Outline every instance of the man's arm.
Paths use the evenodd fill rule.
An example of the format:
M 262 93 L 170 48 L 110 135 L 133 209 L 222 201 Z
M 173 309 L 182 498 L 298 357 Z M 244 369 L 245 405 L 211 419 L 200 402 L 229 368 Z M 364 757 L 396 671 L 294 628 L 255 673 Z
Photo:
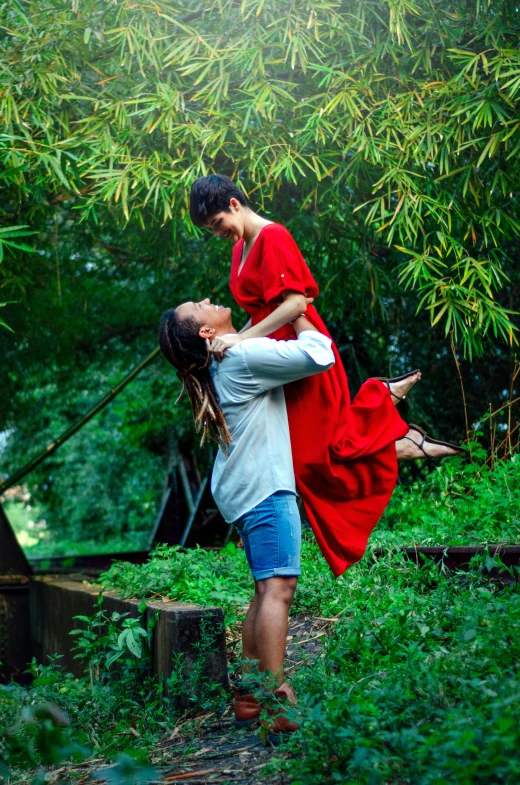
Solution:
M 248 369 L 260 388 L 264 391 L 326 371 L 333 365 L 335 360 L 331 345 L 331 340 L 318 331 L 309 321 L 301 316 L 293 324 L 299 340 L 279 341 L 267 339 L 244 341 L 240 347 Z

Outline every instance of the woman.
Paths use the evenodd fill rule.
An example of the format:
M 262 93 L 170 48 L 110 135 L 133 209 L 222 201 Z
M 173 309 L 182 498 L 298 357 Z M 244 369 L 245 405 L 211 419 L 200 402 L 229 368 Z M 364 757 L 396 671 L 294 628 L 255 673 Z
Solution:
M 334 344 L 336 363 L 327 373 L 285 387 L 285 391 L 296 480 L 309 522 L 323 554 L 336 577 L 362 557 L 370 534 L 389 501 L 397 479 L 396 441 L 404 438 L 420 443 L 424 455 L 433 457 L 437 446 L 421 429 L 408 427 L 394 407 L 420 378 L 418 371 L 393 380 L 372 378 L 365 382 L 351 404 L 346 374 Z M 235 299 L 250 315 L 251 321 L 239 335 L 223 336 L 214 342 L 213 351 L 221 351 L 247 338 L 269 336 L 278 339 L 295 338 L 290 322 L 302 313 L 321 332 L 330 337 L 325 325 L 313 305 L 306 306 L 306 298 L 317 298 L 318 287 L 293 238 L 284 227 L 264 219 L 249 209 L 242 191 L 228 178 L 218 174 L 200 178 L 192 186 L 190 197 L 190 216 L 196 225 L 205 226 L 234 243 L 229 287 Z M 450 455 L 460 450 L 452 446 Z

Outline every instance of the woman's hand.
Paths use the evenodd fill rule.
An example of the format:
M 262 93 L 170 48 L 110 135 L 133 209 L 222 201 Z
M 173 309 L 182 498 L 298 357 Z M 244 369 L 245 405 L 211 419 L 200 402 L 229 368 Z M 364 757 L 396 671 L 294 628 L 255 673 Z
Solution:
M 236 333 L 237 334 L 227 334 L 222 336 L 218 336 L 214 338 L 209 347 L 210 352 L 214 355 L 215 359 L 220 362 L 223 358 L 226 350 L 231 347 L 240 343 L 243 339 L 240 334 Z

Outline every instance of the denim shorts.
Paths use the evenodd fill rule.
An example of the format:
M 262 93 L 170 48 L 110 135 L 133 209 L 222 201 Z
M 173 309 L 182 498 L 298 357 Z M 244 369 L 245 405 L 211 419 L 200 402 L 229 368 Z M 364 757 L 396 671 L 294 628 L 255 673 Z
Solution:
M 249 566 L 254 580 L 262 580 L 278 576 L 285 577 L 301 575 L 300 562 L 301 540 L 301 522 L 296 495 L 289 491 L 277 491 L 238 519 L 234 524 L 241 537 Z

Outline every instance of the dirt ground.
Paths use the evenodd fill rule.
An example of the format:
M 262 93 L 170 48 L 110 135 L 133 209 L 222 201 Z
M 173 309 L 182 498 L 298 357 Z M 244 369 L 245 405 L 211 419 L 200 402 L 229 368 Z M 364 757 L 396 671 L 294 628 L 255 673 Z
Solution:
M 235 730 L 232 701 L 218 721 L 212 714 L 181 722 L 157 748 L 150 761 L 161 770 L 156 783 L 176 783 L 190 785 L 205 785 L 211 783 L 222 785 L 289 785 L 288 777 L 283 774 L 262 773 L 266 765 L 276 756 L 284 755 L 283 748 L 263 747 L 258 728 Z M 323 645 L 331 631 L 335 619 L 324 619 L 297 615 L 290 618 L 286 664 L 286 672 L 290 681 L 292 672 L 304 663 L 311 664 L 321 653 Z M 239 638 L 239 634 L 228 641 L 230 660 L 234 660 Z M 92 783 L 87 774 L 84 781 Z

